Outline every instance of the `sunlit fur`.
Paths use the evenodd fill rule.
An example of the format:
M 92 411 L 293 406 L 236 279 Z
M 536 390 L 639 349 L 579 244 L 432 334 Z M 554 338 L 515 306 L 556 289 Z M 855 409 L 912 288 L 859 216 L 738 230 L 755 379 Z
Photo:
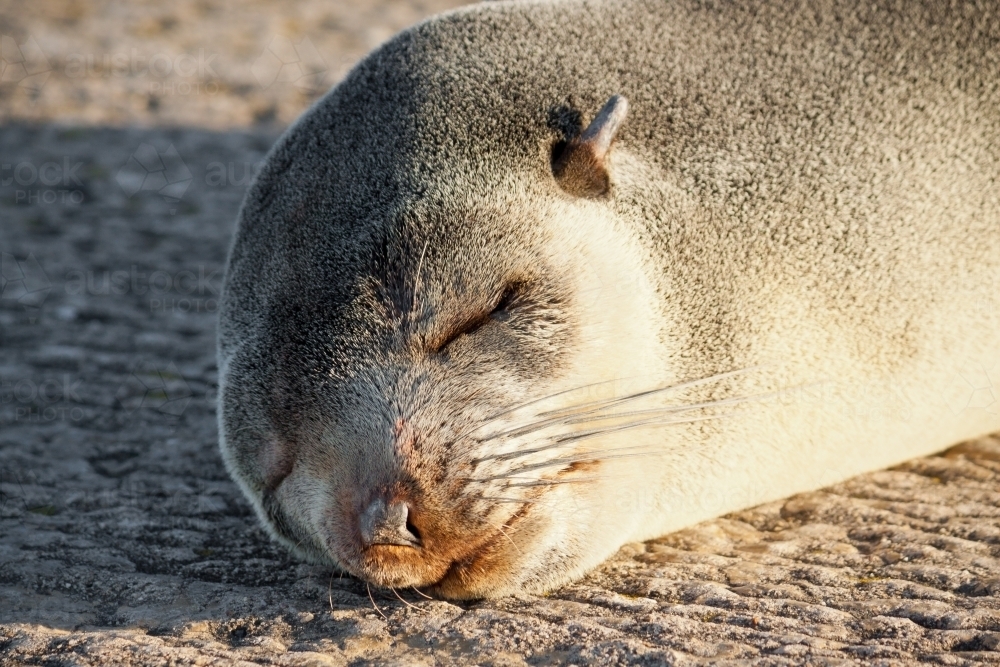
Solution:
M 495 2 L 447 14 L 405 31 L 363 61 L 280 139 L 246 197 L 229 263 L 220 318 L 220 442 L 227 466 L 272 534 L 307 560 L 335 565 L 380 586 L 420 586 L 443 596 L 463 598 L 543 591 L 582 576 L 626 542 L 650 538 L 707 518 L 903 461 L 1000 428 L 1000 88 L 998 15 L 972 3 L 960 11 L 940 2 L 657 2 Z M 614 93 L 628 98 L 630 110 L 606 164 L 612 187 L 604 197 L 578 198 L 561 189 L 551 174 L 553 147 L 575 135 Z M 408 501 L 423 547 L 361 546 L 357 514 L 379 494 Z

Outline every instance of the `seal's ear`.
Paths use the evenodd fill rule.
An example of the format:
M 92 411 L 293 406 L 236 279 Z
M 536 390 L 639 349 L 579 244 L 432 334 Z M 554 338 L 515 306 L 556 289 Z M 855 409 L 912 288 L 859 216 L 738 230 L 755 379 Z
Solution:
M 627 115 L 628 101 L 620 95 L 614 95 L 607 102 L 583 133 L 566 143 L 560 152 L 553 156 L 552 169 L 557 182 L 568 193 L 582 197 L 599 197 L 608 191 L 610 183 L 606 162 L 610 147 L 619 128 Z

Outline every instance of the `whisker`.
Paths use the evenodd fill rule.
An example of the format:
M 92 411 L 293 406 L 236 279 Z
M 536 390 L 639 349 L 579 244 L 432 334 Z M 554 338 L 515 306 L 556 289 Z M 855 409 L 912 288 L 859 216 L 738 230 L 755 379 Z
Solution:
M 418 294 L 420 285 L 422 266 L 424 258 L 430 239 L 428 238 L 425 243 L 420 256 L 415 274 L 411 308 L 411 312 L 415 314 Z
M 412 585 L 410 588 L 416 593 L 421 596 L 428 600 L 434 600 L 435 598 L 424 593 Z
M 664 415 L 679 412 L 691 411 L 740 404 L 753 401 L 767 395 L 754 395 L 743 397 L 737 397 L 715 401 L 677 406 L 671 406 L 606 414 L 589 417 L 580 416 L 568 418 L 564 423 L 569 424 L 575 424 L 646 415 Z
M 539 413 L 534 417 L 550 417 L 553 423 L 557 423 L 560 417 L 576 417 L 595 412 L 623 403 L 659 393 L 677 391 L 718 381 L 770 367 L 773 364 L 762 364 L 676 384 L 636 393 L 622 397 L 593 401 L 546 412 Z M 564 390 L 524 402 L 488 416 L 481 422 L 471 427 L 450 440 L 450 444 L 455 444 L 471 434 L 488 426 L 499 418 L 522 409 L 559 396 L 593 387 L 635 378 L 619 378 L 587 384 Z M 491 435 L 478 441 L 482 443 L 513 434 L 522 429 L 529 429 L 516 435 L 520 436 L 543 428 L 549 424 L 535 422 L 509 431 Z
M 661 452 L 649 451 L 643 451 L 639 448 L 639 451 L 619 455 L 603 456 L 599 455 L 589 456 L 582 455 L 576 458 L 555 460 L 527 468 L 525 470 L 553 467 L 580 462 L 599 462 L 603 460 L 617 458 L 635 458 L 661 455 Z M 593 482 L 621 477 L 622 476 L 605 474 L 587 477 L 579 480 L 557 480 L 535 479 L 533 484 L 523 483 L 506 484 L 505 488 L 513 487 L 542 486 L 581 482 Z M 537 504 L 544 499 L 521 500 L 501 497 L 481 496 L 483 500 L 494 500 L 498 501 Z M 491 481 L 501 481 L 509 479 L 519 479 L 519 475 L 491 477 Z
M 419 608 L 401 597 L 394 587 L 389 586 L 390 589 L 394 594 L 403 604 L 419 613 L 425 613 L 425 610 Z
M 587 483 L 595 481 L 601 478 L 593 477 L 588 478 L 582 478 L 563 480 L 537 480 L 530 482 L 508 484 L 507 487 L 512 487 L 527 488 L 543 486 L 549 486 L 565 484 L 574 484 Z
M 516 405 L 486 417 L 480 422 L 458 435 L 451 439 L 450 444 L 458 442 L 468 435 L 489 425 L 501 417 L 534 404 L 569 393 L 604 384 L 620 381 L 622 379 L 613 379 L 588 384 L 557 392 Z
M 722 415 L 713 415 L 670 420 L 652 419 L 587 431 L 567 434 L 550 436 L 551 443 L 532 448 L 512 451 L 482 457 L 472 460 L 474 464 L 495 460 L 501 461 L 513 459 L 565 446 L 570 443 L 604 434 L 655 423 L 662 425 L 669 425 L 700 422 L 719 418 L 731 413 L 726 413 Z
M 655 418 L 605 427 L 588 431 L 560 436 L 554 438 L 561 444 L 574 442 L 608 434 L 651 425 L 663 426 L 707 421 L 726 416 L 732 413 L 684 419 L 664 420 Z
M 381 615 L 384 620 L 388 620 L 386 615 L 382 611 L 375 602 L 371 591 L 370 584 L 366 581 L 366 586 L 369 597 L 374 609 Z
M 511 474 L 495 475 L 488 477 L 484 477 L 468 480 L 472 482 L 476 482 L 484 484 L 488 482 L 498 482 L 511 479 L 519 479 L 524 476 L 519 473 L 562 465 L 569 465 L 583 461 L 597 461 L 603 458 L 614 458 L 614 456 L 598 451 L 580 453 L 577 458 L 565 457 L 554 459 L 549 459 L 540 463 L 520 467 Z M 636 445 L 632 447 L 619 447 L 611 451 L 619 452 L 631 450 L 646 450 L 650 449 L 649 445 Z
M 551 443 L 528 449 L 518 450 L 481 457 L 473 460 L 474 465 L 491 460 L 509 460 L 561 447 L 567 444 L 609 433 L 650 425 L 669 425 L 698 422 L 722 418 L 733 414 L 731 411 L 717 414 L 679 419 L 661 420 L 654 416 L 737 405 L 745 403 L 759 401 L 782 394 L 790 390 L 808 387 L 819 383 L 805 383 L 778 390 L 757 394 L 683 406 L 671 406 L 603 415 L 586 418 L 578 416 L 565 420 L 565 424 L 573 424 L 595 422 L 632 416 L 649 415 L 653 418 L 576 433 L 550 436 Z
M 520 499 L 500 497 L 481 496 L 481 499 L 485 500 L 489 500 L 499 502 L 515 503 L 526 504 L 535 504 L 538 500 Z
M 633 458 L 641 456 L 649 456 L 662 455 L 662 452 L 656 451 L 639 451 L 629 453 L 615 454 L 589 453 L 575 457 L 566 457 L 559 459 L 555 459 L 545 462 L 522 467 L 516 472 L 525 472 L 553 467 L 569 465 L 575 463 L 593 461 L 601 461 L 614 459 Z
M 622 397 L 600 400 L 541 413 L 536 416 L 548 418 L 494 434 L 479 441 L 481 443 L 504 437 L 519 437 L 557 423 L 576 423 L 564 421 L 568 419 L 578 420 L 583 416 L 602 411 L 617 405 L 660 393 L 685 389 L 717 381 L 756 369 L 761 367 L 752 367 L 747 369 L 732 371 L 718 375 L 636 393 Z M 730 399 L 722 399 L 719 401 L 705 402 L 697 404 L 676 406 L 667 406 L 655 410 L 680 411 L 709 406 L 714 403 L 719 404 Z M 600 420 L 606 417 L 595 417 Z
M 512 545 L 518 553 L 519 555 L 523 557 L 523 553 L 515 542 L 511 538 L 501 526 L 497 526 L 497 528 Z
M 722 373 L 677 384 L 643 391 L 617 398 L 602 399 L 585 404 L 563 408 L 538 414 L 543 417 L 549 415 L 576 411 L 587 408 L 586 413 L 596 411 L 649 396 L 686 389 L 719 381 L 758 370 L 765 366 L 754 366 L 746 368 Z M 591 408 L 590 406 L 600 406 Z
M 634 379 L 633 378 L 620 378 L 595 382 L 560 391 L 527 401 L 493 414 L 486 417 L 478 424 L 452 439 L 452 443 L 457 442 L 471 433 L 487 426 L 501 417 L 517 411 L 529 406 L 563 395 L 597 386 L 626 380 Z
M 558 392 L 537 398 L 485 417 L 481 422 L 452 438 L 449 444 L 455 444 L 470 434 L 487 427 L 499 418 L 527 407 L 562 395 L 603 384 L 607 384 L 610 382 L 616 382 L 619 380 L 603 380 L 600 382 L 594 382 Z M 494 435 L 479 442 L 487 442 L 495 437 Z
M 496 420 L 498 418 L 532 405 L 573 392 L 615 382 L 634 378 L 619 378 L 591 383 L 553 393 L 542 397 L 530 400 L 489 416 L 484 420 L 487 422 Z

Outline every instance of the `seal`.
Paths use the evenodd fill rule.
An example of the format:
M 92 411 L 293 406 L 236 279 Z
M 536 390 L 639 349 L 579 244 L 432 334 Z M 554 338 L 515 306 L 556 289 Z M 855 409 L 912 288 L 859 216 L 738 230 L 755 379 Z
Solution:
M 453 599 L 543 591 L 581 577 L 628 542 L 649 539 L 711 517 L 846 479 L 1000 429 L 1000 15 L 985 2 L 854 0 L 701 2 L 701 0 L 493 2 L 441 15 L 403 32 L 368 56 L 282 135 L 249 189 L 238 220 L 219 311 L 219 437 L 226 465 L 273 536 L 312 562 L 330 564 L 380 586 L 416 586 Z

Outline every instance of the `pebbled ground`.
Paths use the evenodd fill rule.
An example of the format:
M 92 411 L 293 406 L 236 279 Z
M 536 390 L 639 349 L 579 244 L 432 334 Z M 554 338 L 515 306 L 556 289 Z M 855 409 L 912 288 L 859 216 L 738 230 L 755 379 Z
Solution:
M 256 118 L 251 110 L 283 95 L 264 87 L 247 92 L 232 82 L 222 99 L 129 106 L 134 79 L 72 80 L 53 75 L 33 99 L 18 82 L 0 84 L 0 172 L 0 665 L 272 664 L 277 665 L 771 664 L 1000 664 L 1000 437 L 988 438 L 829 488 L 721 518 L 649 543 L 630 545 L 583 581 L 545 596 L 460 604 L 424 599 L 411 591 L 396 595 L 293 559 L 267 539 L 224 469 L 216 448 L 214 322 L 223 261 L 247 176 L 269 147 L 288 110 Z M 112 4 L 41 3 L 36 8 L 0 2 L 1 33 L 37 33 L 53 44 L 69 34 L 94 48 L 125 48 L 110 21 L 127 10 Z M 237 36 L 261 45 L 280 11 L 261 2 L 227 22 L 211 16 L 203 29 L 183 12 L 213 5 L 178 4 L 151 14 L 150 42 L 224 45 Z M 375 5 L 359 17 L 378 35 L 416 18 L 429 7 Z M 348 59 L 361 53 L 320 22 L 298 19 L 326 52 Z M 979 406 L 999 410 L 995 387 L 976 393 Z M 176 109 L 184 126 L 164 127 L 163 109 Z M 310 93 L 286 102 L 294 113 L 311 99 Z M 317 5 L 305 3 L 294 11 L 308 15 Z M 219 79 L 238 80 L 236 66 Z

